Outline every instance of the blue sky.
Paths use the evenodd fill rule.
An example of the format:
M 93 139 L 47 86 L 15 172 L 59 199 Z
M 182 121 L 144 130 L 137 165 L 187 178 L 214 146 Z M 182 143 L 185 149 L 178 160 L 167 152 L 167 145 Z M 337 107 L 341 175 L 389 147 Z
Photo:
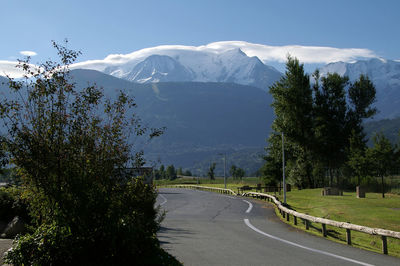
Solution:
M 0 20 L 2 40 L 0 44 L 0 60 L 14 60 L 22 57 L 20 51 L 32 51 L 37 53 L 32 62 L 41 61 L 55 55 L 50 44 L 51 40 L 61 41 L 67 37 L 70 42 L 70 47 L 82 51 L 82 55 L 78 61 L 103 58 L 110 54 L 120 53 L 125 54 L 140 49 L 165 44 L 202 45 L 218 41 L 238 40 L 276 46 L 290 45 L 313 46 L 326 46 L 340 48 L 365 48 L 386 59 L 400 59 L 400 48 L 399 21 L 400 1 L 392 0 L 376 1 L 372 0 L 320 1 L 249 0 L 245 1 L 229 0 L 203 0 L 199 1 L 169 0 L 124 1 L 60 0 L 54 1 L 35 0 L 2 0 Z

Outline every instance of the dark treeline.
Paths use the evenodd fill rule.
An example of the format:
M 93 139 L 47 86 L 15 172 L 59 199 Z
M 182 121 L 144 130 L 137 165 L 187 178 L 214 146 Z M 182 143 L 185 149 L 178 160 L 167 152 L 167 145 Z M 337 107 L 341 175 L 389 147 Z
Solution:
M 159 168 L 154 170 L 154 177 L 156 180 L 165 179 L 170 180 L 174 180 L 179 176 L 192 176 L 192 173 L 188 170 L 183 171 L 181 167 L 177 169 L 176 169 L 174 165 L 170 165 L 165 168 L 164 164 L 163 166 L 162 164 Z
M 287 61 L 285 74 L 280 80 L 270 87 L 270 92 L 273 97 L 272 106 L 276 115 L 266 149 L 265 163 L 261 171 L 267 183 L 272 185 L 277 183 L 282 177 L 282 131 L 284 135 L 285 149 L 286 175 L 290 183 L 300 188 L 310 188 L 326 186 L 352 187 L 366 183 L 376 177 L 383 177 L 392 173 L 395 167 L 394 162 L 398 160 L 398 154 L 397 147 L 392 145 L 381 133 L 374 137 L 374 146 L 368 149 L 362 121 L 371 117 L 378 111 L 372 106 L 375 100 L 376 89 L 367 76 L 362 75 L 354 82 L 349 82 L 349 78 L 335 73 L 329 73 L 325 76 L 321 77 L 317 69 L 311 77 L 305 72 L 303 65 L 295 58 L 289 56 Z

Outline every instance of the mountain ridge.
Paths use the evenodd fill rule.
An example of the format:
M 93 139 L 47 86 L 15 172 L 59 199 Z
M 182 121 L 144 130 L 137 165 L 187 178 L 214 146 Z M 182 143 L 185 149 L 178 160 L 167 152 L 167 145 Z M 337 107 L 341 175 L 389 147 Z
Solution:
M 251 173 L 256 171 L 262 164 L 262 157 L 254 159 L 254 154 L 262 154 L 274 115 L 269 105 L 272 101 L 271 96 L 259 88 L 232 83 L 204 82 L 183 82 L 135 83 L 93 70 L 72 70 L 71 75 L 79 88 L 84 87 L 95 80 L 97 85 L 103 87 L 107 96 L 113 96 L 121 88 L 134 97 L 138 107 L 134 110 L 148 127 L 167 127 L 163 135 L 149 143 L 142 143 L 139 147 L 145 149 L 145 155 L 151 165 L 160 162 L 166 165 L 171 164 L 196 171 L 205 174 L 209 161 L 215 159 L 219 153 L 227 153 L 229 158 L 228 165 L 233 163 Z M 236 155 L 243 154 L 243 158 Z M 235 159 L 231 158 L 235 154 Z
M 159 54 L 153 54 L 136 63 L 132 62 L 127 62 L 121 65 L 115 65 L 106 67 L 102 72 L 113 76 L 140 83 L 161 82 L 168 82 L 172 81 L 179 82 L 230 82 L 245 85 L 256 86 L 265 90 L 281 77 L 281 73 L 273 67 L 265 65 L 257 56 L 248 57 L 240 48 L 235 48 L 221 53 L 191 52 L 178 53 L 173 55 Z

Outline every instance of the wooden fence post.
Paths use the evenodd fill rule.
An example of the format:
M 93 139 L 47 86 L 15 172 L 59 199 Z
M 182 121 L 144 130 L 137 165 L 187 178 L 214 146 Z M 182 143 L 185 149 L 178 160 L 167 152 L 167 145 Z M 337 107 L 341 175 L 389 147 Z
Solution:
M 351 230 L 350 229 L 346 229 L 346 240 L 348 245 L 351 245 Z
M 305 220 L 305 224 L 306 230 L 309 230 L 309 221 L 307 220 Z
M 382 250 L 383 254 L 387 254 L 386 255 L 388 254 L 387 243 L 387 237 L 385 236 L 381 236 L 382 240 Z
M 288 212 L 286 215 L 286 219 L 289 223 L 290 220 L 290 217 Z
M 294 216 L 294 225 L 297 225 L 297 218 L 298 217 Z
M 322 232 L 324 237 L 328 236 L 327 235 L 326 224 L 322 224 Z

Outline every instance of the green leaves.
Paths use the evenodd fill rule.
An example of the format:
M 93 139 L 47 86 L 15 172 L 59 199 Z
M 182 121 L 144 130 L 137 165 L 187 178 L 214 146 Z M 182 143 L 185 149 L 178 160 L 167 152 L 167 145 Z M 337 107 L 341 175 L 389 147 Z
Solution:
M 363 133 L 362 120 L 370 117 L 376 113 L 376 109 L 371 106 L 375 99 L 375 89 L 368 77 L 361 75 L 359 79 L 352 84 L 346 76 L 341 76 L 336 73 L 329 73 L 321 78 L 318 70 L 313 74 L 314 84 L 310 86 L 310 76 L 304 72 L 303 67 L 296 58 L 288 57 L 285 75 L 269 89 L 274 99 L 272 103 L 276 116 L 272 126 L 274 132 L 269 136 L 267 151 L 266 164 L 263 170 L 267 179 L 272 180 L 270 175 L 277 175 L 282 164 L 281 160 L 282 154 L 280 140 L 274 136 L 283 132 L 285 136 L 285 153 L 287 160 L 288 176 L 293 182 L 302 187 L 312 187 L 316 185 L 325 185 L 325 173 L 329 173 L 329 182 L 331 186 L 335 177 L 336 183 L 340 183 L 341 169 L 347 161 L 351 134 L 360 140 L 359 149 L 363 149 L 365 145 L 365 134 Z M 354 161 L 349 163 L 353 166 L 359 168 Z M 356 156 L 354 148 L 352 155 Z
M 239 179 L 240 181 L 245 175 L 245 171 L 241 168 L 235 166 L 237 165 L 232 165 L 230 171 L 231 176 L 235 179 Z
M 27 79 L 21 84 L 10 80 L 10 86 L 15 86 L 13 100 L 3 99 L 0 104 L 0 117 L 4 124 L 9 125 L 5 142 L 13 162 L 20 170 L 26 198 L 30 204 L 31 214 L 35 220 L 36 230 L 17 241 L 12 252 L 8 256 L 9 262 L 40 265 L 63 264 L 118 264 L 115 260 L 131 258 L 141 261 L 147 259 L 141 255 L 160 249 L 155 235 L 158 229 L 157 212 L 154 208 L 156 192 L 140 180 L 122 173 L 126 167 L 141 167 L 144 163 L 143 152 L 134 148 L 135 136 L 157 137 L 162 132 L 144 127 L 132 110 L 135 106 L 133 99 L 121 91 L 115 99 L 105 99 L 103 91 L 95 85 L 80 89 L 70 82 L 69 66 L 79 54 L 53 42 L 60 57 L 60 62 L 46 61 L 39 70 L 30 68 L 29 62 L 23 62 L 21 67 L 25 70 Z
M 211 164 L 207 173 L 208 177 L 212 180 L 216 179 L 215 178 L 215 174 L 214 170 L 215 172 L 216 163 L 211 163 Z

